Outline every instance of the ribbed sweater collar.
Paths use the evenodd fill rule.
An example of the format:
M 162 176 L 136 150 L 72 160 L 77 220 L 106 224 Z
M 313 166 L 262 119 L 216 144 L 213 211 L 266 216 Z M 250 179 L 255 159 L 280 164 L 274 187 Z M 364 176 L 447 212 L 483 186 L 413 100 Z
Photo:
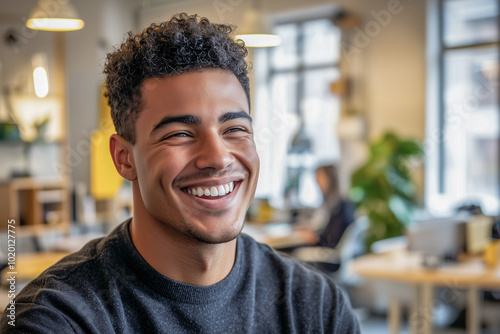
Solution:
M 161 274 L 148 264 L 135 247 L 132 241 L 129 229 L 131 218 L 122 224 L 113 232 L 120 241 L 119 254 L 117 256 L 122 257 L 124 261 L 140 279 L 150 286 L 150 288 L 168 298 L 180 302 L 194 304 L 204 304 L 219 301 L 228 298 L 237 290 L 238 283 L 241 282 L 242 270 L 244 258 L 243 254 L 243 241 L 241 236 L 238 236 L 237 242 L 235 263 L 231 271 L 227 277 L 221 281 L 213 285 L 207 286 L 197 286 L 184 283 L 173 280 Z

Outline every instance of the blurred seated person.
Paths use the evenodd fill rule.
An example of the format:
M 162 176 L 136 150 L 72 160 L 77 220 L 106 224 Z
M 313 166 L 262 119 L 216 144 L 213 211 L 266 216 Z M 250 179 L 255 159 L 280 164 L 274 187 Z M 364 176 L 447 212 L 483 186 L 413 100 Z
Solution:
M 342 199 L 340 194 L 336 167 L 332 165 L 324 165 L 316 168 L 316 179 L 323 196 L 323 203 L 319 209 L 325 217 L 326 224 L 319 234 L 318 246 L 335 248 L 348 225 L 354 221 L 354 205 L 347 200 Z
M 354 207 L 351 203 L 340 196 L 337 171 L 334 165 L 324 165 L 316 168 L 316 180 L 323 195 L 323 202 L 317 210 L 315 215 L 310 221 L 308 225 L 303 226 L 304 232 L 310 235 L 309 241 L 314 234 L 317 241 L 306 246 L 314 246 L 312 247 L 300 247 L 293 250 L 291 255 L 301 261 L 306 262 L 322 271 L 329 273 L 338 272 L 342 261 L 342 250 L 337 248 L 337 246 L 347 228 L 354 220 Z M 346 246 L 351 247 L 352 240 L 342 246 Z
M 317 210 L 315 214 L 309 221 L 307 225 L 303 225 L 297 228 L 302 229 L 304 234 L 309 234 L 309 244 L 292 250 L 292 256 L 302 261 L 308 262 L 321 270 L 328 272 L 334 272 L 338 270 L 340 265 L 338 253 L 334 249 L 338 244 L 346 229 L 354 220 L 354 205 L 347 200 L 341 198 L 339 188 L 337 171 L 334 165 L 322 165 L 316 169 L 316 179 L 323 196 L 323 201 L 321 206 Z
M 315 170 L 316 180 L 323 196 L 323 202 L 310 219 L 301 223 L 293 229 L 302 231 L 304 236 L 304 240 L 308 240 L 307 246 L 318 246 L 332 248 L 336 247 L 348 225 L 354 221 L 354 207 L 349 201 L 342 199 L 339 191 L 338 178 L 335 166 L 331 165 L 322 165 Z

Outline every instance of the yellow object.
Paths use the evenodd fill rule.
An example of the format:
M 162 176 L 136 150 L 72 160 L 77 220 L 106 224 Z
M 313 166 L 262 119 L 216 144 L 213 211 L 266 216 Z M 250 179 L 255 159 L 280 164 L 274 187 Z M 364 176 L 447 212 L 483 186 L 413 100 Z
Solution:
M 466 243 L 467 253 L 471 255 L 480 255 L 491 241 L 491 233 L 493 218 L 488 216 L 481 215 L 477 215 L 470 218 L 470 221 L 466 225 Z
M 91 192 L 96 200 L 101 200 L 113 198 L 117 193 L 123 183 L 123 179 L 116 170 L 111 157 L 109 149 L 109 138 L 115 131 L 110 114 L 110 109 L 104 96 L 104 89 L 102 89 L 100 97 L 99 128 L 91 135 Z
M 498 263 L 499 258 L 500 246 L 500 240 L 495 240 L 489 244 L 485 249 L 483 254 L 483 258 L 487 266 L 491 268 L 495 267 Z
M 272 207 L 267 199 L 261 199 L 258 204 L 258 208 L 257 215 L 258 213 L 257 221 L 262 224 L 269 223 L 272 219 L 274 211 Z

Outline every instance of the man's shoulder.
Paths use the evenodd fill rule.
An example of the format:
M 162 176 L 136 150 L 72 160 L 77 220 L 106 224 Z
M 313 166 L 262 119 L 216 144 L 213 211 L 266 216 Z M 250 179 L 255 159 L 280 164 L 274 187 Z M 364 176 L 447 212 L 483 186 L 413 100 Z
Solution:
M 124 222 L 107 236 L 90 241 L 78 251 L 67 256 L 47 269 L 23 288 L 15 298 L 16 312 L 16 327 L 6 325 L 8 320 L 5 316 L 0 317 L 0 330 L 8 329 L 13 332 L 17 329 L 23 332 L 49 332 L 55 328 L 65 329 L 69 332 L 74 332 L 73 327 L 75 323 L 91 325 L 92 319 L 97 319 L 96 315 L 101 311 L 100 307 L 104 298 L 108 298 L 105 292 L 110 291 L 109 287 L 113 285 L 113 277 L 121 277 L 117 268 L 123 267 L 119 260 L 120 254 L 120 246 L 123 236 L 123 232 L 126 227 Z
M 79 250 L 66 256 L 56 263 L 47 269 L 35 280 L 42 279 L 49 277 L 51 278 L 66 279 L 73 278 L 81 272 L 87 272 L 87 268 L 94 268 L 94 272 L 100 261 L 102 253 L 108 247 L 107 237 L 103 237 L 95 239 L 88 242 Z
M 19 300 L 25 302 L 36 302 L 36 299 L 42 296 L 41 292 L 69 290 L 73 291 L 84 290 L 96 285 L 103 280 L 103 276 L 109 268 L 109 259 L 118 253 L 116 230 L 107 236 L 95 239 L 88 242 L 78 251 L 66 256 L 46 270 L 36 278 L 29 283 L 18 296 Z M 120 225 L 117 229 L 121 228 Z

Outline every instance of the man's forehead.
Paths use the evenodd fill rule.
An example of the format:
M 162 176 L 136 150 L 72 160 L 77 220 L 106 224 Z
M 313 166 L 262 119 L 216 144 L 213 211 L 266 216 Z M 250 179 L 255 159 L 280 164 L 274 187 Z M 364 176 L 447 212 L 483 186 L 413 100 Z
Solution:
M 171 73 L 149 78 L 144 79 L 141 85 L 141 90 L 152 90 L 156 88 L 163 83 L 169 83 L 176 79 L 186 79 L 189 77 L 197 77 L 206 76 L 210 77 L 214 75 L 223 76 L 234 79 L 230 84 L 233 85 L 237 83 L 241 86 L 241 84 L 235 74 L 229 70 L 220 68 L 212 68 L 208 67 L 206 68 L 201 68 L 193 69 L 178 73 Z
M 148 104 L 159 103 L 164 103 L 168 100 L 169 103 L 178 104 L 195 104 L 199 98 L 215 104 L 216 100 L 224 99 L 220 102 L 229 102 L 233 103 L 243 101 L 247 102 L 247 96 L 241 84 L 233 73 L 227 70 L 219 69 L 206 69 L 202 71 L 193 71 L 173 76 L 169 76 L 150 78 L 143 82 L 141 88 L 142 102 L 146 108 Z

